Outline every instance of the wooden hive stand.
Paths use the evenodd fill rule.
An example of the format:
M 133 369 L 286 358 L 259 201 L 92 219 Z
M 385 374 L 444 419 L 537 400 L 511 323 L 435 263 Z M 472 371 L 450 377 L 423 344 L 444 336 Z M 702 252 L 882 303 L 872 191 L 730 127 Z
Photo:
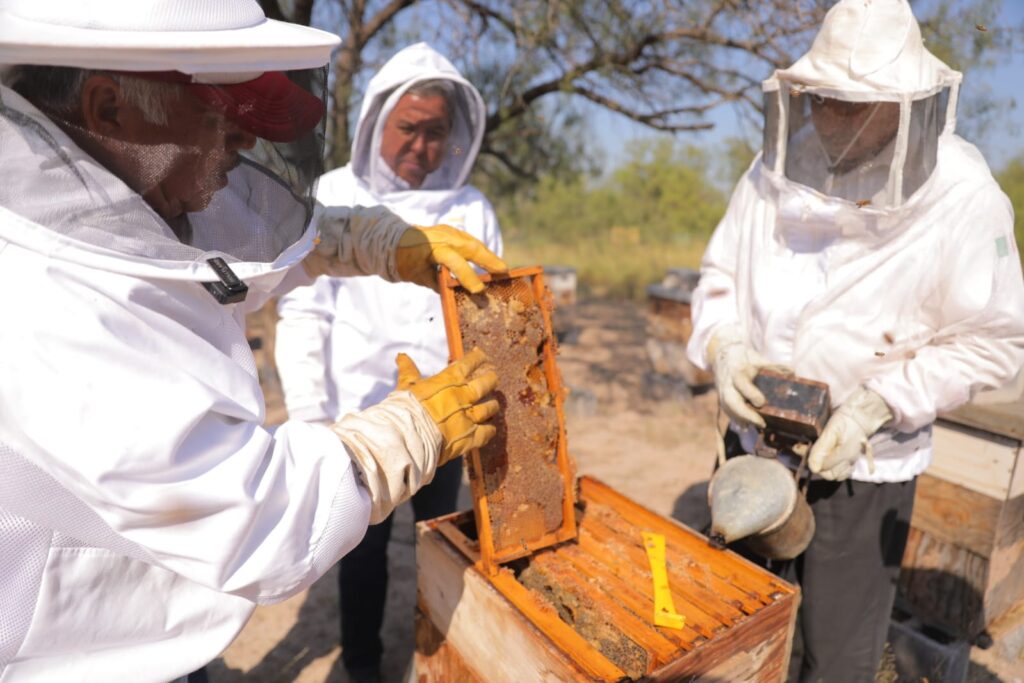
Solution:
M 970 641 L 1024 602 L 1024 460 L 1021 453 L 1024 440 L 1024 398 L 1010 404 L 970 405 L 939 418 L 933 429 L 934 457 L 929 469 L 918 478 L 909 539 L 902 563 L 899 602 L 924 622 L 941 627 L 953 636 Z

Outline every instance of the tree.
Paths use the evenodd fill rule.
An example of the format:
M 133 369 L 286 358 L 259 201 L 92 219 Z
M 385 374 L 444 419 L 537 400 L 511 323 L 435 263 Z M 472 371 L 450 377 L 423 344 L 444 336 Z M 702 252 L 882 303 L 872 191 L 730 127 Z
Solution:
M 706 112 L 725 103 L 744 102 L 755 108 L 761 106 L 756 91 L 759 79 L 769 68 L 790 63 L 819 23 L 827 3 L 823 0 L 707 0 L 685 3 L 668 0 L 524 0 L 513 3 L 497 0 L 260 0 L 268 16 L 309 24 L 320 17 L 342 36 L 342 46 L 332 64 L 331 165 L 346 162 L 358 81 L 365 69 L 378 66 L 371 57 L 375 43 L 402 34 L 402 19 L 415 10 L 428 19 L 417 21 L 416 38 L 426 35 L 461 66 L 484 93 L 489 108 L 482 154 L 519 178 L 534 178 L 571 155 L 572 143 L 559 155 L 529 143 L 556 140 L 549 125 L 559 126 L 560 117 L 554 115 L 570 97 L 596 104 L 657 130 L 677 132 L 709 129 Z M 748 59 L 763 64 L 759 69 L 739 68 Z M 560 101 L 546 111 L 541 102 Z
M 504 188 L 562 167 L 575 172 L 588 157 L 587 132 L 575 103 L 586 103 L 612 111 L 657 131 L 696 132 L 712 127 L 706 114 L 718 106 L 737 106 L 759 124 L 761 107 L 760 82 L 773 68 L 788 66 L 807 48 L 832 0 L 564 0 L 259 0 L 268 16 L 323 27 L 338 33 L 344 41 L 332 64 L 329 167 L 346 162 L 359 86 L 397 46 L 425 38 L 450 57 L 482 91 L 489 107 L 480 163 L 482 170 Z M 995 20 L 1002 0 L 931 0 L 922 24 L 930 46 L 955 64 L 984 65 L 986 55 L 1000 43 L 997 32 L 975 28 Z
M 1003 0 L 932 0 L 928 5 L 928 13 L 920 19 L 922 35 L 930 51 L 951 66 L 965 74 L 965 87 L 970 95 L 959 101 L 958 131 L 972 140 L 981 140 L 990 130 L 998 129 L 996 122 L 1015 106 L 1013 97 L 1002 93 L 993 93 L 983 82 L 982 73 L 994 66 L 998 58 L 1006 56 L 1012 48 L 1013 33 L 1024 28 L 1008 26 L 1000 22 Z M 915 2 L 915 9 L 927 3 Z
M 637 144 L 625 161 L 604 178 L 592 179 L 579 175 L 568 178 L 543 177 L 537 184 L 532 197 L 499 203 L 499 217 L 506 236 L 507 255 L 513 263 L 554 263 L 577 268 L 580 285 L 587 293 L 641 298 L 647 285 L 660 279 L 667 267 L 696 266 L 707 240 L 726 208 L 726 194 L 709 180 L 709 155 L 703 150 L 664 139 Z

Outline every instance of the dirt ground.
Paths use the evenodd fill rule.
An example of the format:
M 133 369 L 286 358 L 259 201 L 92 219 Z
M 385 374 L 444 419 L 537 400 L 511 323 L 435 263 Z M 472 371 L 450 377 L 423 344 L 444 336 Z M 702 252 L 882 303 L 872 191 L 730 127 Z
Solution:
M 565 407 L 570 450 L 580 474 L 591 474 L 652 509 L 700 530 L 707 525 L 706 491 L 715 456 L 716 397 L 713 391 L 693 396 L 683 386 L 653 376 L 645 350 L 645 320 L 643 307 L 631 302 L 590 301 L 577 305 L 573 318 L 575 332 L 560 348 L 559 364 L 566 384 L 572 391 Z M 309 590 L 280 604 L 260 608 L 232 646 L 207 668 L 212 683 L 262 683 L 267 682 L 348 683 L 340 658 L 336 567 Z M 387 683 L 404 681 L 413 649 L 413 612 L 416 596 L 414 537 L 411 509 L 406 504 L 397 510 L 389 551 L 389 591 L 382 635 L 384 643 L 383 680 Z M 268 309 L 250 319 L 250 337 L 258 338 L 256 354 L 268 400 L 268 423 L 284 420 L 279 387 L 272 365 L 274 313 Z M 1024 661 L 1013 663 L 994 659 L 995 650 L 981 651 L 974 647 L 968 681 L 1024 683 Z M 464 483 L 460 501 L 461 510 L 472 506 Z
M 714 393 L 691 397 L 679 386 L 650 382 L 648 361 L 644 351 L 645 325 L 643 309 L 635 303 L 597 301 L 578 304 L 574 316 L 575 338 L 560 347 L 559 365 L 571 393 L 566 406 L 569 447 L 580 473 L 593 475 L 652 509 L 699 528 L 705 521 L 706 483 L 714 461 Z M 296 681 L 302 683 L 347 682 L 340 658 L 336 568 L 306 592 L 277 605 L 259 608 L 236 642 L 208 668 L 212 683 Z M 412 614 L 416 595 L 412 512 L 407 504 L 397 511 L 389 551 L 389 591 L 383 636 L 385 646 L 383 676 L 385 683 L 401 682 L 413 650 Z M 267 334 L 273 316 L 255 321 L 251 331 L 263 344 L 257 351 L 267 389 L 269 422 L 278 422 L 283 416 L 276 379 L 268 371 L 268 358 L 272 358 L 272 342 Z M 460 508 L 469 509 L 471 504 L 464 484 Z

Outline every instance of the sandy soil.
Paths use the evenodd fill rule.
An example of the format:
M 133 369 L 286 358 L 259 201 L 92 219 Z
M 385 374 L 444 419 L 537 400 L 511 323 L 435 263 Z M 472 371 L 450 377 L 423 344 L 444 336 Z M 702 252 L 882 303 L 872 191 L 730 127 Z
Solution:
M 580 473 L 593 475 L 662 514 L 674 516 L 698 528 L 705 523 L 706 484 L 714 458 L 714 394 L 689 397 L 682 387 L 649 382 L 650 367 L 644 351 L 645 325 L 643 309 L 634 303 L 589 302 L 577 306 L 574 321 L 578 331 L 572 343 L 562 343 L 559 362 L 566 385 L 572 390 L 566 406 L 569 447 Z M 208 668 L 213 683 L 292 681 L 311 683 L 348 681 L 340 661 L 336 568 L 308 591 L 280 604 L 259 608 L 236 642 Z M 385 683 L 402 681 L 413 649 L 412 613 L 415 600 L 414 538 L 411 511 L 407 504 L 398 510 L 389 550 L 389 593 L 383 635 L 385 646 L 383 673 Z M 278 385 L 271 368 L 273 313 L 268 309 L 251 320 L 250 335 L 259 337 L 263 347 L 255 350 L 268 394 L 268 422 L 279 422 L 284 416 Z M 464 485 L 461 508 L 472 507 Z

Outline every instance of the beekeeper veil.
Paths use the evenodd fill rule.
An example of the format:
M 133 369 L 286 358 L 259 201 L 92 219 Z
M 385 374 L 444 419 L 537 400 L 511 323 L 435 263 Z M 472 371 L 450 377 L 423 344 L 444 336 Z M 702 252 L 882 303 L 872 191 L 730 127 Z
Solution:
M 272 262 L 303 236 L 312 218 L 314 183 L 321 171 L 324 139 L 326 64 L 338 38 L 324 32 L 266 19 L 256 0 L 108 0 L 90 3 L 79 0 L 0 0 L 0 63 L 6 65 L 0 99 L 0 146 L 4 151 L 0 182 L 0 205 L 44 228 L 66 257 L 88 253 L 116 269 L 151 272 L 155 267 L 168 277 L 210 279 L 207 264 L 213 256 L 250 271 Z
M 931 175 L 935 167 L 939 136 L 954 131 L 957 90 L 962 76 L 941 62 L 925 48 L 917 23 L 906 0 L 841 0 L 829 11 L 811 49 L 790 68 L 778 71 L 764 83 L 766 124 L 763 161 L 770 173 L 829 197 L 861 206 L 887 210 L 905 204 Z
M 352 156 L 352 169 L 355 176 L 365 182 L 373 193 L 379 195 L 412 189 L 388 165 L 381 156 L 382 137 L 387 118 L 401 98 L 408 94 L 437 95 L 444 97 L 451 125 L 441 166 L 426 176 L 418 190 L 455 190 L 467 181 L 480 146 L 484 131 L 486 112 L 482 97 L 473 85 L 468 82 L 449 61 L 424 42 L 403 49 L 390 59 L 369 82 L 353 139 Z

